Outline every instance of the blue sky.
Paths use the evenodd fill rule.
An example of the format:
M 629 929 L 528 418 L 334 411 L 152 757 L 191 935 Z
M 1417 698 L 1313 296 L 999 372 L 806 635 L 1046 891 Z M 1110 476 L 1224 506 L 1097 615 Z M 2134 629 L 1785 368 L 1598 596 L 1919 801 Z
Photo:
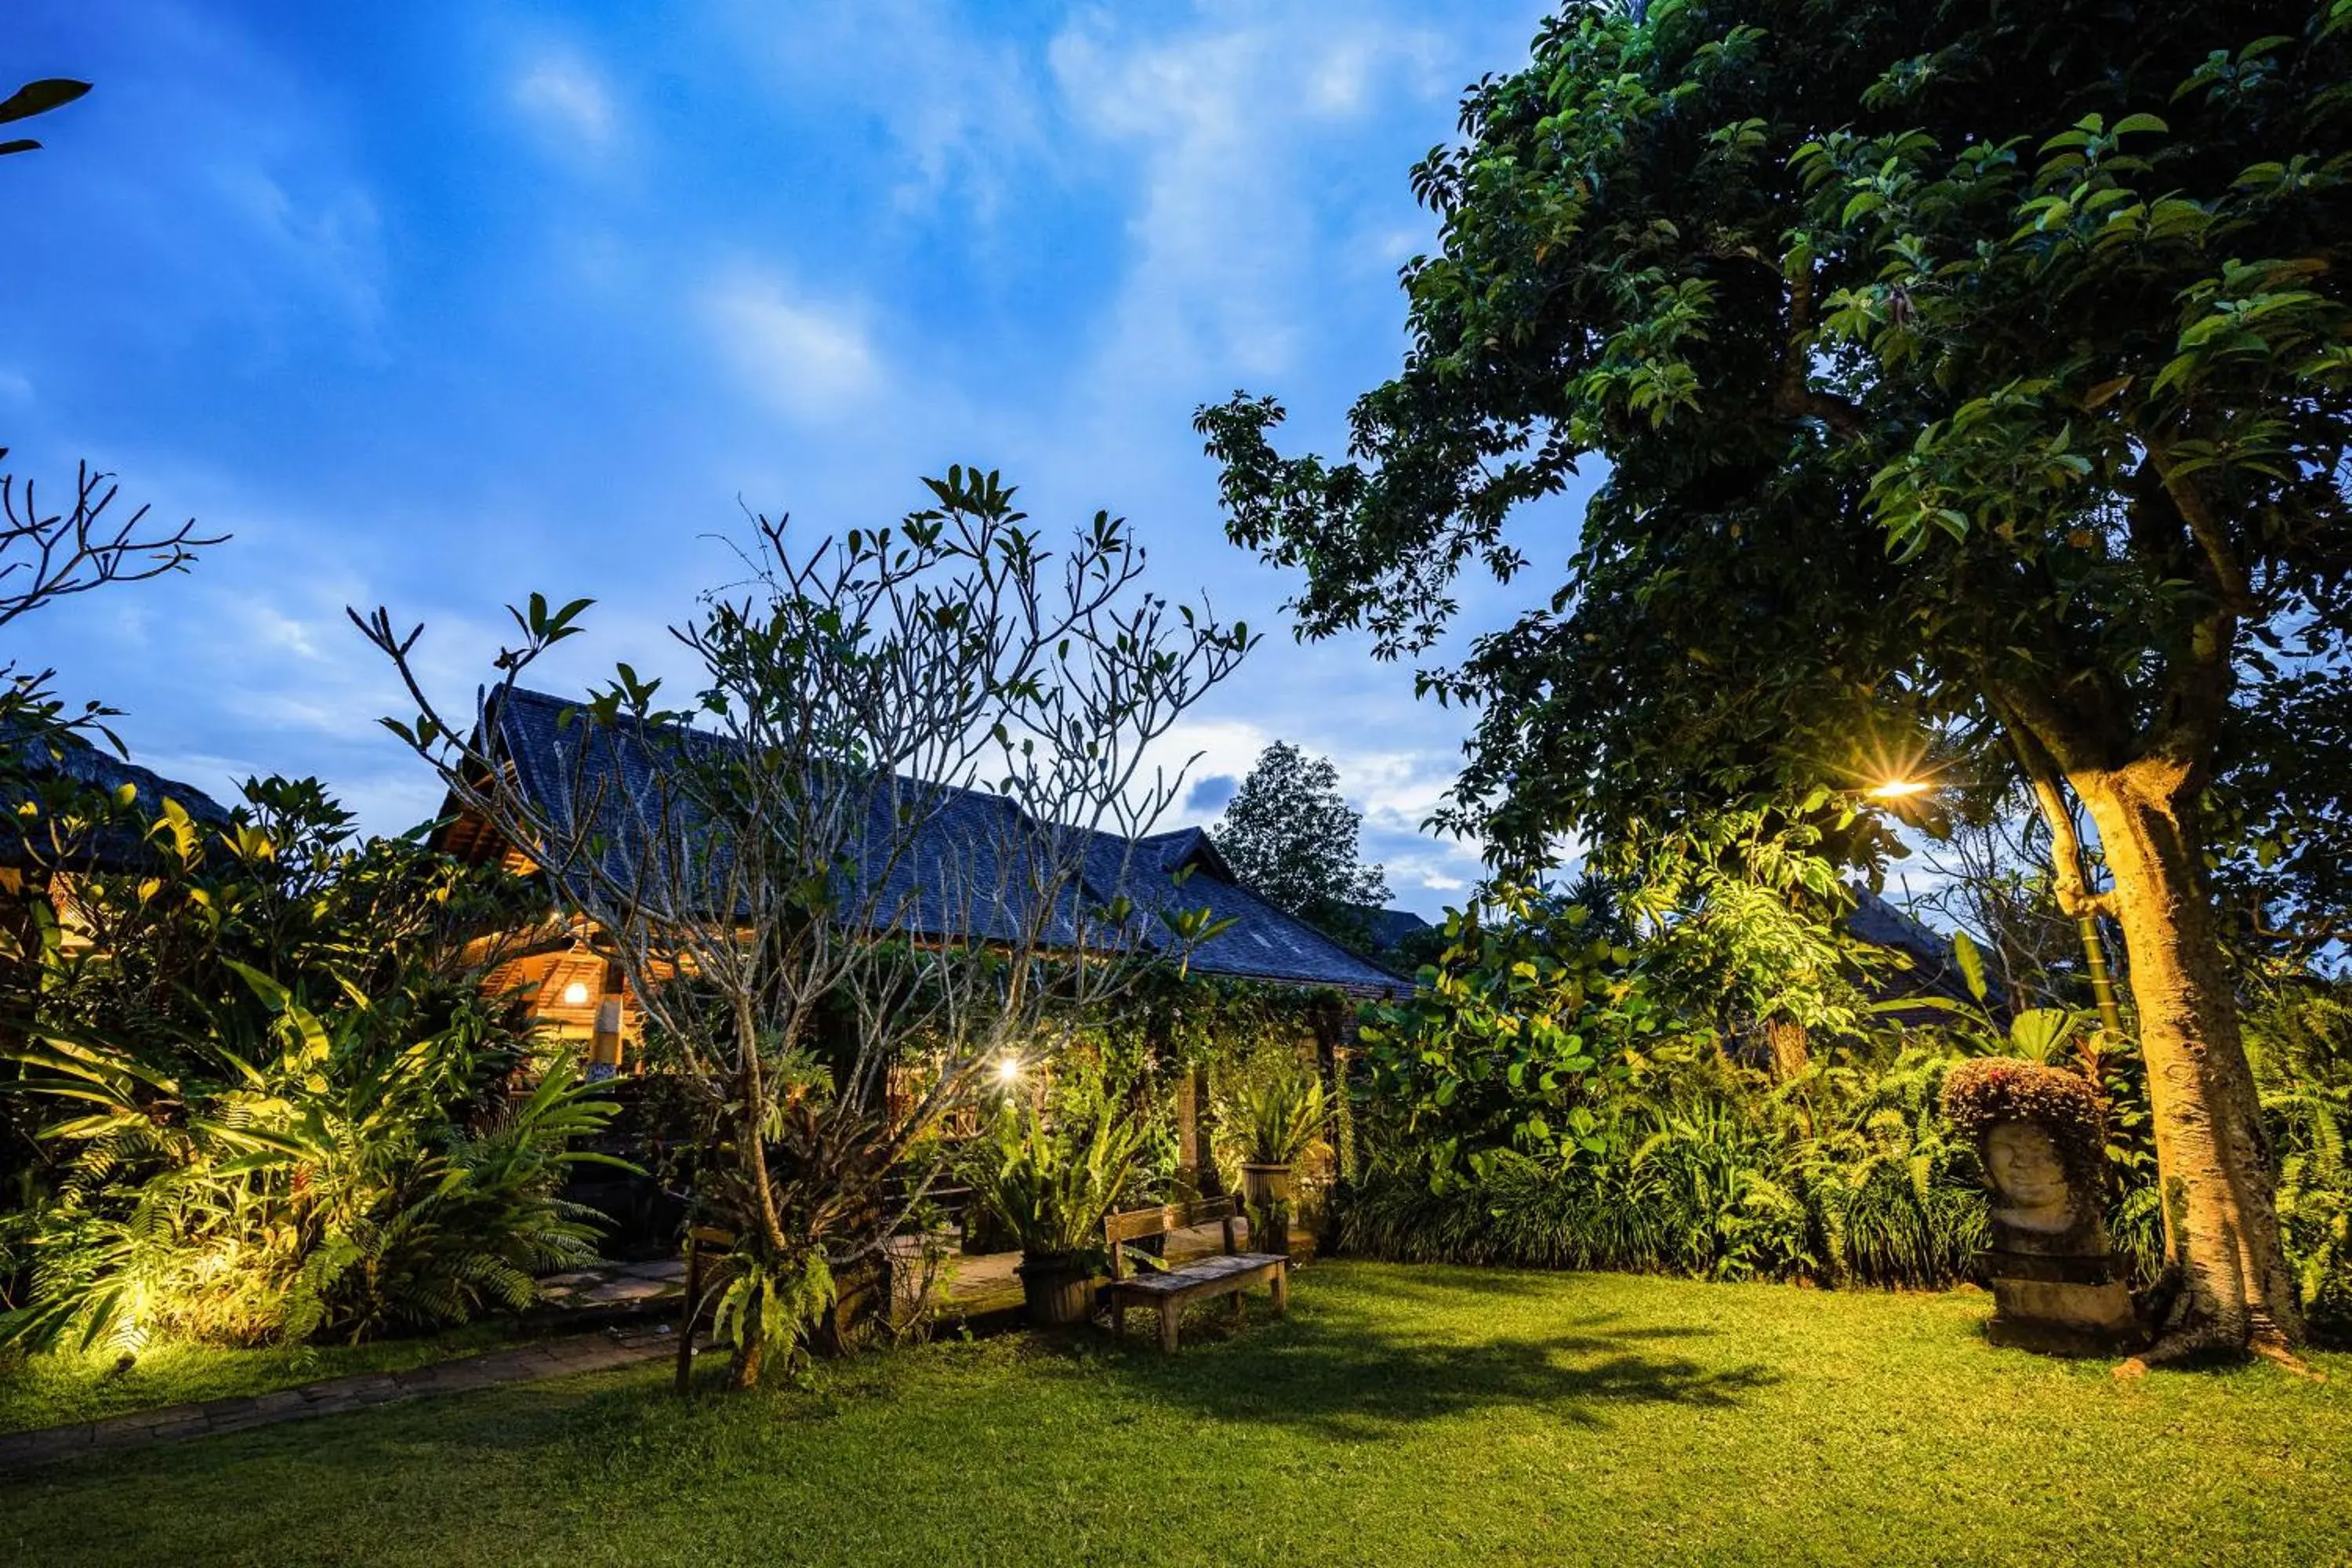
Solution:
M 1406 171 L 1452 130 L 1461 84 L 1519 61 L 1544 5 L 1530 0 L 981 5 L 927 0 L 644 5 L 11 0 L 0 74 L 90 79 L 91 96 L 28 127 L 47 149 L 0 163 L 7 240 L 0 300 L 0 436 L 17 471 L 62 488 L 82 457 L 120 472 L 128 497 L 236 536 L 186 577 L 93 595 L 16 624 L 6 655 L 58 666 L 64 690 L 126 709 L 121 731 L 142 761 L 222 794 L 247 772 L 317 773 L 383 830 L 428 816 L 436 792 L 373 721 L 402 706 L 387 671 L 341 618 L 348 603 L 427 622 L 427 673 L 460 707 L 498 645 L 503 605 L 534 589 L 600 602 L 558 679 L 585 680 L 616 658 L 671 668 L 661 629 L 727 569 L 714 535 L 740 526 L 740 504 L 835 529 L 888 520 L 919 502 L 918 477 L 961 460 L 999 467 L 1049 526 L 1107 508 L 1133 519 L 1160 585 L 1275 631 L 1241 676 L 1186 721 L 1177 748 L 1203 751 L 1193 820 L 1273 738 L 1334 757 L 1400 903 L 1433 914 L 1475 877 L 1475 851 L 1415 832 L 1455 771 L 1463 717 L 1412 701 L 1411 674 L 1347 641 L 1297 647 L 1276 612 L 1290 585 L 1225 543 L 1190 413 L 1241 386 L 1286 398 L 1293 443 L 1336 449 L 1348 400 L 1394 370 L 1402 340 L 1396 267 L 1432 240 Z M 1514 595 L 1473 593 L 1468 625 L 1499 620 Z M 1566 533 L 1528 542 L 1541 570 L 1566 555 Z

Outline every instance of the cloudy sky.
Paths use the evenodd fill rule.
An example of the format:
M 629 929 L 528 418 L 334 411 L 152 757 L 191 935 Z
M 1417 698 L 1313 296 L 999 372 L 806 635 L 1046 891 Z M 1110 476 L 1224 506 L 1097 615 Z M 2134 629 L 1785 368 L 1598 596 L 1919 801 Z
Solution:
M 666 5 L 425 0 L 364 7 L 290 0 L 8 0 L 0 75 L 90 79 L 91 96 L 27 127 L 47 149 L 0 163 L 0 437 L 16 470 L 62 491 L 82 458 L 121 473 L 125 497 L 236 536 L 187 577 L 93 595 L 16 624 L 0 655 L 57 665 L 68 694 L 110 700 L 138 758 L 221 794 L 249 772 L 317 773 L 383 830 L 428 816 L 436 793 L 372 721 L 402 704 L 341 610 L 383 603 L 427 626 L 427 669 L 461 708 L 499 640 L 502 605 L 535 589 L 600 603 L 551 679 L 585 680 L 615 658 L 670 668 L 660 629 L 727 570 L 712 534 L 740 528 L 742 505 L 836 529 L 889 520 L 920 501 L 918 477 L 962 460 L 1001 468 L 1048 525 L 1109 509 L 1133 519 L 1160 586 L 1275 629 L 1243 676 L 1186 722 L 1179 749 L 1203 752 L 1188 818 L 1204 821 L 1264 743 L 1278 737 L 1334 758 L 1401 904 L 1434 914 L 1475 876 L 1475 852 L 1416 831 L 1454 773 L 1463 718 L 1412 701 L 1411 674 L 1348 642 L 1297 647 L 1276 613 L 1291 585 L 1225 544 L 1191 411 L 1242 387 L 1287 401 L 1292 443 L 1335 449 L 1348 401 L 1394 369 L 1402 338 L 1396 268 L 1433 235 L 1406 185 L 1410 164 L 1452 132 L 1460 86 L 1524 58 L 1537 0 L 1133 0 L 1083 5 L 911 0 L 680 0 Z M 1473 595 L 1472 626 L 1501 617 L 1507 597 Z M 1565 556 L 1566 537 L 1528 542 L 1541 563 Z

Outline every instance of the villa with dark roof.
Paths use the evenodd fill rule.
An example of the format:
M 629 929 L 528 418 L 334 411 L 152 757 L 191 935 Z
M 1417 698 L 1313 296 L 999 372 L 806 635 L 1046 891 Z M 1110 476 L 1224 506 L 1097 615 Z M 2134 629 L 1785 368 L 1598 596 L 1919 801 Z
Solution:
M 69 730 L 18 725 L 0 729 L 0 952 L 29 952 L 40 910 L 55 920 L 68 946 L 83 944 L 89 928 L 74 889 L 77 879 L 96 874 L 146 872 L 159 862 L 145 828 L 172 801 L 200 828 L 217 832 L 232 826 L 232 814 L 203 791 L 121 758 Z
M 1239 880 L 1203 831 L 1192 826 L 1134 839 L 1089 831 L 1075 900 L 1101 908 L 1122 897 L 1138 910 L 1204 910 L 1222 929 L 1184 955 L 1190 970 L 1205 975 L 1374 998 L 1405 993 L 1412 983 L 1358 955 L 1306 922 L 1269 903 Z M 678 747 L 730 744 L 703 731 L 667 728 L 650 732 L 562 721 L 577 700 L 520 689 L 504 694 L 483 717 L 517 786 L 534 810 L 570 826 L 575 811 L 593 813 L 605 855 L 642 854 L 642 831 L 631 826 L 660 812 L 651 800 L 664 757 Z M 590 1063 L 616 1070 L 629 1062 L 643 1016 L 623 973 L 562 911 L 552 910 L 546 928 L 506 947 L 508 954 L 485 984 L 497 992 L 524 989 L 543 1030 L 587 1042 Z M 905 886 L 898 906 L 913 910 L 911 924 L 943 938 L 988 940 L 987 921 L 1007 913 L 940 895 L 933 884 L 1025 835 L 1049 836 L 1081 831 L 1030 819 L 1013 801 L 983 790 L 933 791 L 914 850 L 880 873 Z M 453 798 L 436 846 L 478 864 L 499 858 L 520 872 L 545 868 Z M 1149 945 L 1158 940 L 1149 921 L 1137 921 L 1124 940 Z

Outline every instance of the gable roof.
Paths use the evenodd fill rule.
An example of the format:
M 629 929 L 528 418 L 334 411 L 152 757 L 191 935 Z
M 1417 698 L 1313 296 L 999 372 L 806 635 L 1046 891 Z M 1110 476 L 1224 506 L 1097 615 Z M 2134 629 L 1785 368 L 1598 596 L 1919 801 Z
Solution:
M 1078 904 L 1100 909 L 1123 895 L 1142 917 L 1130 925 L 1129 940 L 1160 946 L 1158 912 L 1204 908 L 1229 927 L 1193 948 L 1189 967 L 1216 976 L 1378 994 L 1407 991 L 1411 983 L 1367 961 L 1242 886 L 1201 828 L 1187 828 L 1138 838 L 1038 822 L 1004 796 L 979 790 L 908 783 L 899 802 L 896 791 L 877 791 L 864 843 L 874 847 L 878 906 L 899 911 L 894 924 L 915 934 L 1012 940 L 1024 923 L 1022 856 L 1065 847 L 1055 836 L 1082 831 L 1080 882 L 1044 923 L 1050 942 L 1072 946 L 1087 926 Z M 656 779 L 669 758 L 734 743 L 707 731 L 675 726 L 600 726 L 561 720 L 578 701 L 516 689 L 485 712 L 524 795 L 564 829 L 577 829 L 588 814 L 612 879 L 628 885 L 633 866 L 660 861 L 644 825 L 664 807 Z M 889 862 L 882 860 L 904 837 L 890 815 L 898 804 L 913 804 L 924 817 L 914 842 Z M 442 833 L 443 847 L 479 848 L 480 824 Z M 699 832 L 696 824 L 672 823 L 673 831 Z
M 1393 949 L 1407 937 L 1416 932 L 1436 929 L 1431 921 L 1412 910 L 1366 904 L 1350 904 L 1346 907 L 1361 919 L 1373 943 L 1381 949 Z
M 60 847 L 47 815 L 50 783 L 60 781 L 108 796 L 129 785 L 132 792 L 131 808 L 143 823 L 160 816 L 164 799 L 175 800 L 198 824 L 220 829 L 231 826 L 231 814 L 205 793 L 120 757 L 72 731 L 17 724 L 0 730 L 0 807 L 11 826 L 0 831 L 0 867 L 21 868 L 37 863 L 67 870 L 113 872 L 145 869 L 154 856 L 141 827 L 114 820 Z
M 1900 973 L 1880 977 L 1872 987 L 1884 1001 L 1927 995 L 1966 1004 L 1974 1002 L 1958 966 L 1951 942 L 1865 886 L 1854 884 L 1855 906 L 1846 921 L 1849 931 L 1860 940 L 1901 955 L 1909 962 Z M 2008 997 L 1996 978 L 1987 975 L 1988 1005 L 1997 1012 L 2008 1007 Z

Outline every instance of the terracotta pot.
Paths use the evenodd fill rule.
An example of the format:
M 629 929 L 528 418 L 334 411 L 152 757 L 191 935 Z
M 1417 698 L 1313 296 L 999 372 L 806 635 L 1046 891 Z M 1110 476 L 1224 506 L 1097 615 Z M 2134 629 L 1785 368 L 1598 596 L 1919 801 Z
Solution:
M 1082 1254 L 1063 1252 L 1041 1253 L 1024 1251 L 1022 1263 L 1015 1268 L 1023 1285 L 1027 1321 L 1034 1327 L 1055 1327 L 1086 1322 L 1091 1318 L 1094 1292 L 1093 1274 Z

